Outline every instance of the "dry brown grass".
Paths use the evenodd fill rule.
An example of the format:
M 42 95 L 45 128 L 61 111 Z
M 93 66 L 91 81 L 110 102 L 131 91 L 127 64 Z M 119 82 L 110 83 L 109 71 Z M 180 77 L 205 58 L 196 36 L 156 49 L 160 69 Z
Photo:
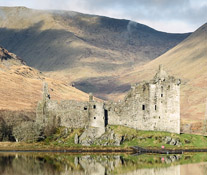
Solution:
M 0 70 L 0 108 L 2 110 L 13 110 L 17 111 L 22 110 L 35 110 L 37 103 L 42 97 L 42 83 L 47 82 L 49 86 L 49 90 L 51 94 L 51 98 L 54 100 L 75 100 L 84 101 L 88 100 L 88 95 L 77 89 L 66 84 L 62 81 L 52 79 L 46 77 L 38 71 L 34 69 L 27 66 L 14 66 L 10 68 L 12 69 L 2 71 Z

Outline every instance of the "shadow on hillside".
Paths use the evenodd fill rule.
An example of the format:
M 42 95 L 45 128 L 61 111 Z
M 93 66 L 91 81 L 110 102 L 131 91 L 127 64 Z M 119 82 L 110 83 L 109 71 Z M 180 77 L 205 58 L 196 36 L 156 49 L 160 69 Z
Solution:
M 64 69 L 74 65 L 77 60 L 73 59 L 66 60 L 66 58 L 76 56 L 74 57 L 78 57 L 74 54 L 81 50 L 78 48 L 73 48 L 72 47 L 73 51 L 69 57 L 68 54 L 68 49 L 70 46 L 70 42 L 77 40 L 82 40 L 76 37 L 75 35 L 68 31 L 62 30 L 53 30 L 55 29 L 47 30 L 40 30 L 44 25 L 44 21 L 41 21 L 28 28 L 21 30 L 2 28 L 0 28 L 0 45 L 1 45 L 11 52 L 12 52 L 21 57 L 28 65 L 36 68 L 42 71 L 50 71 Z M 66 63 L 67 60 L 70 63 Z
M 42 30 L 45 24 L 43 20 L 28 28 L 20 30 L 16 29 L 0 28 L 0 44 L 10 51 L 21 57 L 28 65 L 36 68 L 42 71 L 54 71 L 77 67 L 82 67 L 86 66 L 98 71 L 113 71 L 121 67 L 128 67 L 133 64 L 137 64 L 141 61 L 149 59 L 153 59 L 162 54 L 182 40 L 186 38 L 189 34 L 169 34 L 157 31 L 141 24 L 131 24 L 130 21 L 113 19 L 112 18 L 100 17 L 99 20 L 99 25 L 88 26 L 82 21 L 75 20 L 73 26 L 82 31 L 84 38 L 82 38 L 69 31 L 70 27 L 63 29 L 52 29 Z M 91 62 L 79 61 L 85 58 L 92 58 L 102 58 L 102 61 Z M 65 22 L 61 20 L 57 22 Z M 116 65 L 116 61 L 120 63 Z M 128 34 L 132 31 L 130 35 Z
M 78 89 L 87 93 L 93 93 L 95 96 L 104 100 L 108 100 L 106 97 L 106 95 L 116 93 L 125 93 L 130 90 L 131 86 L 130 84 L 122 84 L 112 77 L 97 77 L 99 78 L 95 78 L 83 79 L 76 82 L 74 82 L 75 87 Z

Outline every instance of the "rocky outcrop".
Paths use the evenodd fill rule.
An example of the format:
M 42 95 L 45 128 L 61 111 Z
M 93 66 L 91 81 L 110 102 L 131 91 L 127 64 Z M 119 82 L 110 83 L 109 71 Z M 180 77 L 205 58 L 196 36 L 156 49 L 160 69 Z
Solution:
M 167 137 L 163 137 L 163 142 L 166 144 L 168 144 L 176 146 L 181 146 L 182 144 L 180 140 L 181 139 L 171 137 L 169 136 L 165 136 Z
M 77 142 L 77 138 L 76 136 L 75 142 L 83 145 L 85 146 L 89 146 L 95 144 L 95 145 L 108 146 L 120 146 L 121 144 L 124 140 L 124 136 L 119 135 L 117 134 L 109 127 L 106 128 L 106 132 L 99 137 L 97 137 L 96 133 L 98 128 L 92 128 L 92 127 L 88 129 L 78 138 L 78 142 Z
M 97 139 L 97 135 L 96 135 L 98 128 L 92 127 L 88 128 L 87 128 L 80 137 L 78 143 L 82 144 L 84 146 L 89 146 L 93 144 L 94 144 L 95 140 Z
M 0 47 L 0 56 L 1 64 L 2 64 L 7 67 L 9 67 L 13 65 L 26 65 L 26 64 L 21 58 L 14 54 L 10 52 L 1 46 Z
M 95 142 L 93 142 L 97 145 L 105 146 L 109 145 L 114 146 L 120 146 L 124 140 L 124 136 L 121 136 L 114 133 L 113 130 L 111 130 L 107 132 L 102 135 L 99 139 L 95 140 Z

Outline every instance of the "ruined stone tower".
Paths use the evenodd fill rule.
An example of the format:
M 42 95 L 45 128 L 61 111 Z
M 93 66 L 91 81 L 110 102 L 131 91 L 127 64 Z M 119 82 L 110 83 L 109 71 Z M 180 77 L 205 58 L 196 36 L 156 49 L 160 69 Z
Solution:
M 92 94 L 90 94 L 89 97 L 89 107 L 88 111 L 89 123 L 89 127 L 92 127 L 97 128 L 97 137 L 101 136 L 105 131 L 106 122 L 105 120 L 104 103 L 102 102 L 98 102 L 93 100 Z
M 109 109 L 109 124 L 115 125 L 123 125 L 134 128 L 140 130 L 165 131 L 176 133 L 180 133 L 180 85 L 181 81 L 180 80 L 168 75 L 163 69 L 162 66 L 159 66 L 159 70 L 154 77 L 150 82 L 142 82 L 132 87 L 123 101 L 117 104 L 113 103 Z
M 45 82 L 43 82 L 42 100 L 38 102 L 36 114 L 37 116 L 37 120 L 38 124 L 43 126 L 44 124 L 45 126 L 46 118 L 47 104 L 50 98 L 50 95 L 48 89 L 48 84 Z
M 54 101 L 50 100 L 50 96 L 48 88 L 48 84 L 45 82 L 43 82 L 43 89 L 42 100 L 38 102 L 37 108 L 36 111 L 36 122 L 39 127 L 39 128 L 44 134 L 48 136 L 49 135 L 55 131 L 55 128 L 59 126 L 58 119 L 57 121 L 56 114 L 56 110 L 58 110 L 58 105 L 57 101 Z
M 154 78 L 150 84 L 150 89 L 149 104 L 150 108 L 147 110 L 149 110 L 149 114 L 151 118 L 158 117 L 158 121 L 154 123 L 154 129 L 171 132 L 178 133 L 180 133 L 180 88 L 181 80 L 167 75 L 167 74 L 163 69 L 161 65 L 160 65 L 157 73 Z
M 81 136 L 80 135 L 79 142 L 83 145 L 87 145 L 93 142 L 94 139 L 99 138 L 103 133 L 104 135 L 107 123 L 107 118 L 103 102 L 98 102 L 93 99 L 93 96 L 90 92 L 89 96 L 88 109 L 88 124 L 85 129 L 85 130 Z

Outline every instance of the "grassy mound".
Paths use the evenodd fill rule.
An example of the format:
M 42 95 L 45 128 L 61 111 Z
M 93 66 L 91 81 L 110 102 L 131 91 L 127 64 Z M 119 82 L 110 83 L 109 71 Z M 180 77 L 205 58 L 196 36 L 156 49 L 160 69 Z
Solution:
M 161 148 L 161 146 L 165 146 L 165 148 L 207 148 L 207 138 L 204 136 L 188 134 L 176 134 L 167 132 L 153 131 L 140 131 L 130 128 L 122 126 L 110 126 L 114 131 L 116 133 L 125 137 L 125 140 L 122 145 L 123 147 L 136 146 L 134 145 L 139 146 L 144 148 L 148 147 Z M 167 137 L 170 137 L 174 139 L 181 141 L 181 145 L 177 146 L 167 144 L 162 140 Z

